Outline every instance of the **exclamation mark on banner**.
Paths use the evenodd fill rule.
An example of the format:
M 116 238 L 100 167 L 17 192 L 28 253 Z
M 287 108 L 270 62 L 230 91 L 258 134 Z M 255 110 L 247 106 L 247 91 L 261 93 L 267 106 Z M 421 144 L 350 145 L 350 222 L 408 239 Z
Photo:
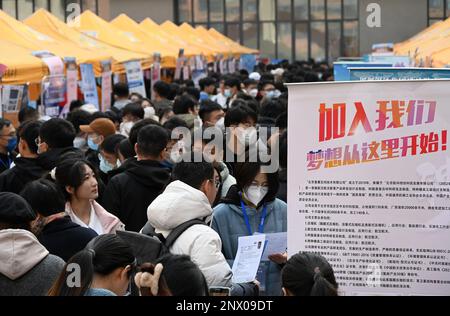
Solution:
M 446 131 L 442 131 L 442 151 L 446 151 L 447 149 L 447 131 L 445 130 Z

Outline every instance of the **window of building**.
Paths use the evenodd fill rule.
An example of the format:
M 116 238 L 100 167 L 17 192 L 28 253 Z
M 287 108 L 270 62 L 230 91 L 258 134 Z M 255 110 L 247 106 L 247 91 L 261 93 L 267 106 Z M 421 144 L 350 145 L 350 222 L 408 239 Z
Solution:
M 19 20 L 23 20 L 33 14 L 33 0 L 22 0 L 17 2 L 17 19 Z
M 49 1 L 47 0 L 35 0 L 34 3 L 35 8 L 36 12 L 37 10 L 43 8 L 41 9 L 49 10 Z
M 296 60 L 312 58 L 332 62 L 341 56 L 359 56 L 359 33 L 358 0 L 193 0 L 193 2 L 186 0 L 177 0 L 176 4 L 178 9 L 178 23 L 188 22 L 195 26 L 205 24 L 209 27 L 213 27 L 222 33 L 248 47 L 259 49 L 262 53 L 262 57 Z M 204 10 L 197 12 L 200 5 Z
M 450 17 L 450 0 L 428 0 L 428 25 L 431 25 L 439 21 L 445 20 L 446 18 Z

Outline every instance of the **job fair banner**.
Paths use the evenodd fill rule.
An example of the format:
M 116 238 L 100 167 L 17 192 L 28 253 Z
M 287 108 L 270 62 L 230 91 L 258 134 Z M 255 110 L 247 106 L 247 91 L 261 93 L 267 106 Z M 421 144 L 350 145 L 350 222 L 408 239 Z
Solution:
M 350 73 L 350 81 L 357 81 L 380 80 L 412 80 L 435 79 L 450 79 L 450 68 L 380 68 L 353 68 L 351 67 L 347 69 Z
M 320 252 L 333 266 L 337 280 L 344 295 L 441 295 L 450 293 L 450 157 L 448 137 L 450 122 L 450 80 L 428 81 L 356 82 L 289 85 L 288 216 L 288 252 L 290 256 L 300 251 Z
M 112 75 L 111 62 L 110 60 L 106 60 L 101 62 L 102 70 L 102 96 L 101 109 L 104 113 L 105 112 L 110 109 L 111 105 L 112 89 Z
M 130 93 L 134 92 L 139 94 L 146 98 L 146 93 L 143 73 L 140 61 L 132 61 L 125 63 L 126 75 Z
M 95 105 L 98 110 L 99 108 L 99 104 L 98 95 L 95 77 L 92 64 L 80 64 L 81 80 L 82 78 L 81 86 L 85 101 L 87 103 Z

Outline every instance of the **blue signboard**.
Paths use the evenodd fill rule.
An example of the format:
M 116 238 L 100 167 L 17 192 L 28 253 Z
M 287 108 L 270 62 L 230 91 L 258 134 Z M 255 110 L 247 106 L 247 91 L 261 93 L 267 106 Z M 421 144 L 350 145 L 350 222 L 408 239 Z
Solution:
M 364 61 L 367 62 L 382 63 L 391 64 L 393 68 L 394 67 L 411 67 L 411 60 L 409 56 L 399 56 L 377 55 L 365 55 L 364 57 Z
M 334 65 L 334 80 L 337 81 L 350 81 L 350 73 L 348 69 L 348 68 L 353 67 L 353 68 L 360 67 L 366 68 L 369 67 L 390 67 L 393 65 L 386 63 L 378 63 L 356 62 L 335 62 Z
M 450 69 L 444 68 L 349 68 L 350 76 L 351 81 L 383 80 L 412 80 L 435 79 L 450 79 Z

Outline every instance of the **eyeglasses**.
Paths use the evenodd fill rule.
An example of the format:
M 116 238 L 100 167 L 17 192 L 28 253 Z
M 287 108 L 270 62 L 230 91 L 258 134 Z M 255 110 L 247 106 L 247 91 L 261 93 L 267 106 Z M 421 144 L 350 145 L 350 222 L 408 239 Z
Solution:
M 217 179 L 211 179 L 211 182 L 213 182 L 217 190 L 220 186 L 221 184 L 221 181 Z

